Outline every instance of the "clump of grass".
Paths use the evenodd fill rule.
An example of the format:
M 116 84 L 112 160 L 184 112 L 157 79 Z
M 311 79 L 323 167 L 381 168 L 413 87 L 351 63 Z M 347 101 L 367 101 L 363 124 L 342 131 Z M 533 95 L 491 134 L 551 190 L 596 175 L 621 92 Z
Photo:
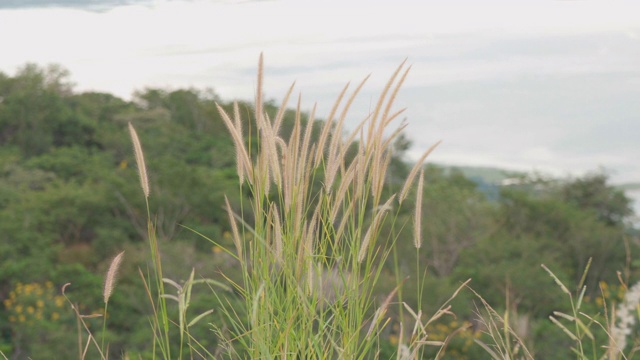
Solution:
M 350 107 L 366 79 L 347 97 L 348 84 L 341 92 L 317 137 L 312 136 L 315 126 L 315 107 L 305 124 L 298 104 L 291 134 L 284 134 L 281 128 L 285 108 L 293 90 L 293 85 L 285 96 L 280 110 L 273 116 L 264 112 L 262 91 L 264 62 L 260 56 L 254 115 L 258 149 L 248 148 L 243 137 L 238 104 L 234 105 L 232 115 L 217 107 L 235 145 L 240 193 L 250 192 L 251 209 L 235 208 L 226 199 L 226 206 L 232 231 L 236 258 L 240 262 L 242 281 L 233 285 L 244 299 L 248 315 L 245 322 L 231 309 L 224 309 L 232 324 L 229 339 L 248 358 L 288 358 L 320 359 L 329 358 L 352 359 L 375 358 L 380 331 L 387 323 L 386 310 L 393 302 L 401 283 L 378 305 L 373 291 L 378 283 L 382 267 L 390 252 L 394 238 L 381 236 L 385 221 L 393 221 L 393 211 L 405 200 L 415 178 L 420 172 L 419 191 L 423 183 L 421 169 L 425 159 L 435 146 L 426 152 L 412 170 L 399 197 L 384 190 L 386 172 L 392 156 L 390 145 L 405 125 L 394 131 L 388 131 L 403 110 L 393 112 L 393 103 L 410 69 L 401 64 L 384 87 L 372 113 L 344 138 L 342 131 Z M 421 245 L 419 211 L 414 220 L 416 249 Z M 424 345 L 427 334 L 421 333 L 411 345 Z M 332 282 L 319 287 L 318 274 L 324 274 Z
M 163 278 L 162 261 L 154 224 L 151 219 L 149 201 L 150 192 L 148 176 L 142 147 L 135 128 L 130 122 L 128 126 L 133 146 L 142 190 L 145 198 L 147 213 L 148 237 L 153 268 L 152 275 L 148 271 L 146 275 L 139 269 L 153 313 L 151 320 L 151 326 L 153 334 L 153 358 L 160 356 L 164 359 L 174 359 L 177 352 L 177 359 L 182 359 L 185 346 L 188 350 L 192 359 L 196 355 L 203 358 L 207 356 L 213 358 L 212 354 L 195 339 L 191 335 L 189 328 L 214 311 L 211 309 L 203 312 L 189 320 L 187 314 L 191 299 L 192 287 L 197 284 L 205 284 L 212 285 L 225 290 L 230 290 L 227 286 L 219 282 L 209 279 L 195 279 L 195 273 L 193 269 L 188 280 L 181 285 L 171 279 Z M 177 321 L 170 320 L 168 312 L 167 299 L 175 301 L 178 306 L 178 317 Z M 179 345 L 177 350 L 172 351 L 171 332 L 172 326 L 176 326 L 179 333 Z M 165 291 L 165 283 L 177 289 L 176 296 Z
M 607 305 L 602 287 L 603 299 L 603 314 L 588 314 L 583 308 L 585 301 L 586 288 L 585 281 L 591 262 L 590 258 L 574 293 L 545 264 L 540 265 L 550 276 L 563 294 L 569 299 L 570 312 L 553 311 L 548 320 L 555 325 L 572 343 L 569 349 L 577 359 L 607 359 L 611 360 L 632 359 L 638 348 L 635 343 L 626 354 L 627 338 L 631 333 L 630 325 L 634 324 L 636 320 L 632 310 L 637 309 L 640 290 L 640 286 L 636 285 L 627 291 L 622 303 L 618 304 L 617 310 L 613 303 L 610 312 Z M 477 310 L 478 319 L 484 331 L 492 342 L 486 343 L 478 339 L 474 340 L 495 360 L 513 359 L 534 359 L 533 353 L 513 329 L 510 323 L 510 313 L 508 309 L 501 315 L 484 300 L 481 295 L 470 289 L 482 303 L 482 308 Z
M 170 321 L 169 320 L 166 301 L 163 277 L 162 264 L 155 227 L 151 219 L 151 212 L 149 204 L 150 189 L 143 149 L 135 128 L 129 122 L 128 127 L 134 150 L 134 154 L 141 186 L 145 200 L 147 213 L 147 233 L 150 247 L 150 251 L 153 267 L 153 276 L 147 275 L 146 277 L 141 270 L 140 274 L 145 286 L 152 308 L 154 316 L 152 317 L 153 343 L 153 356 L 155 359 L 158 350 L 164 359 L 171 359 L 171 346 L 169 336 Z M 149 278 L 153 278 L 155 287 L 153 287 L 147 282 Z
M 226 328 L 213 327 L 213 332 L 220 337 L 221 345 L 213 354 L 190 335 L 188 328 L 210 314 L 211 309 L 188 320 L 187 316 L 193 284 L 204 283 L 228 290 L 227 286 L 211 280 L 195 280 L 194 271 L 183 285 L 163 277 L 161 256 L 149 205 L 150 188 L 142 147 L 134 126 L 128 125 L 147 211 L 148 236 L 152 265 L 146 274 L 139 269 L 153 313 L 150 323 L 153 336 L 153 358 L 173 359 L 182 358 L 184 346 L 188 348 L 191 357 L 216 358 L 223 356 L 231 358 L 366 359 L 379 357 L 380 333 L 390 320 L 387 316 L 388 307 L 396 305 L 411 314 L 415 327 L 408 342 L 400 342 L 397 357 L 404 359 L 420 358 L 425 345 L 441 347 L 438 357 L 443 356 L 447 341 L 430 341 L 425 327 L 451 310 L 446 304 L 431 317 L 413 309 L 398 299 L 404 279 L 380 303 L 373 292 L 380 280 L 382 268 L 393 247 L 396 235 L 382 230 L 395 220 L 394 213 L 408 196 L 418 175 L 418 198 L 414 220 L 414 242 L 417 256 L 421 245 L 421 196 L 424 182 L 423 163 L 437 144 L 426 151 L 412 169 L 399 194 L 391 193 L 384 187 L 388 168 L 393 155 L 391 145 L 407 124 L 388 130 L 403 111 L 393 111 L 393 103 L 410 69 L 403 63 L 397 68 L 382 91 L 372 113 L 344 138 L 343 129 L 351 105 L 365 83 L 366 78 L 347 96 L 348 85 L 343 88 L 323 126 L 315 121 L 315 107 L 304 122 L 299 99 L 292 129 L 287 135 L 282 129 L 285 111 L 293 90 L 293 85 L 285 96 L 280 109 L 275 115 L 266 113 L 263 104 L 263 62 L 260 56 L 253 117 L 258 148 L 251 148 L 245 141 L 239 106 L 235 103 L 231 115 L 218 105 L 218 109 L 234 143 L 240 194 L 250 193 L 250 208 L 235 206 L 225 197 L 235 251 L 226 249 L 240 264 L 241 280 L 235 282 L 227 278 L 231 286 L 244 302 L 244 310 L 237 309 L 216 290 L 213 294 L 222 305 L 219 311 L 226 319 Z M 121 255 L 117 255 L 109 270 L 104 288 L 105 314 Z M 98 345 L 77 310 L 79 322 L 89 334 L 85 351 L 90 342 L 95 344 L 103 359 L 108 351 Z M 178 303 L 178 320 L 172 321 L 168 317 L 167 299 Z M 170 334 L 176 327 L 179 332 L 179 349 L 171 349 Z M 176 289 L 175 295 L 165 292 L 165 284 Z
M 150 320 L 153 341 L 152 350 L 152 358 L 174 359 L 172 354 L 171 329 L 174 323 L 179 331 L 179 348 L 172 353 L 179 354 L 177 358 L 182 359 L 183 355 L 183 349 L 187 346 L 192 358 L 196 354 L 203 358 L 207 356 L 214 358 L 198 341 L 192 339 L 189 328 L 211 313 L 212 309 L 204 312 L 191 319 L 187 319 L 187 310 L 190 304 L 192 288 L 197 284 L 203 284 L 214 285 L 225 290 L 229 290 L 228 286 L 209 279 L 195 279 L 193 270 L 188 281 L 181 285 L 174 281 L 163 277 L 161 257 L 155 230 L 155 226 L 151 219 L 151 212 L 149 204 L 150 188 L 142 146 L 134 126 L 129 122 L 128 127 L 133 146 L 142 191 L 145 199 L 147 214 L 147 231 L 153 268 L 145 273 L 140 269 L 139 270 L 151 307 L 153 315 Z M 106 274 L 103 290 L 104 310 L 103 314 L 82 315 L 75 304 L 66 296 L 65 290 L 70 284 L 64 286 L 62 292 L 76 314 L 78 326 L 79 359 L 85 359 L 90 344 L 93 344 L 102 359 L 108 359 L 109 345 L 105 346 L 106 322 L 109 300 L 114 290 L 118 271 L 124 256 L 124 250 L 113 259 Z M 93 334 L 87 325 L 84 319 L 103 316 L 102 337 L 101 345 L 97 343 Z M 178 308 L 178 321 L 171 321 L 168 314 L 167 299 L 176 301 Z M 165 291 L 164 284 L 168 284 L 178 290 L 176 295 L 170 294 Z M 88 338 L 84 346 L 82 332 L 87 334 Z
M 632 358 L 635 353 L 639 350 L 637 339 L 631 348 L 630 353 L 625 356 L 624 352 L 628 344 L 628 339 L 638 319 L 640 306 L 640 281 L 629 288 L 621 281 L 626 291 L 623 299 L 614 309 L 612 306 L 612 313 L 608 328 L 611 335 L 610 338 L 609 351 L 608 355 L 609 359 Z
M 93 344 L 101 359 L 108 359 L 109 345 L 105 345 L 106 323 L 109 300 L 115 287 L 118 271 L 124 256 L 124 251 L 122 251 L 112 260 L 105 276 L 103 291 L 104 309 L 102 314 L 96 314 L 84 315 L 80 313 L 78 305 L 70 300 L 66 294 L 66 289 L 72 284 L 68 283 L 62 287 L 62 294 L 70 305 L 76 316 L 78 331 L 78 353 L 79 359 L 85 359 L 88 353 L 90 345 Z M 103 317 L 102 336 L 102 340 L 99 345 L 94 336 L 86 322 L 85 319 L 96 318 Z M 88 335 L 86 343 L 83 338 L 83 331 Z
M 524 339 L 521 338 L 512 327 L 509 319 L 510 313 L 508 307 L 502 315 L 496 310 L 478 293 L 474 289 L 469 288 L 481 302 L 481 307 L 476 306 L 476 314 L 484 332 L 492 342 L 487 343 L 479 339 L 474 340 L 478 345 L 488 353 L 493 360 L 511 360 L 520 359 L 533 360 L 534 356 L 525 343 Z
M 604 323 L 599 315 L 589 315 L 581 310 L 586 290 L 585 280 L 591 263 L 590 258 L 576 289 L 577 299 L 552 271 L 544 265 L 541 266 L 552 278 L 569 299 L 571 306 L 571 315 L 554 310 L 553 315 L 549 316 L 550 320 L 564 332 L 575 344 L 571 349 L 580 359 L 597 358 L 615 360 L 632 358 L 638 348 L 634 346 L 629 353 L 625 355 L 625 350 L 627 342 L 627 337 L 631 332 L 629 326 L 635 322 L 635 315 L 629 312 L 638 307 L 639 286 L 627 291 L 622 303 L 618 307 L 618 312 L 616 312 L 612 303 L 611 315 L 607 310 L 607 303 L 603 302 L 604 318 Z M 606 343 L 601 343 L 595 333 L 597 329 L 606 336 Z M 563 321 L 571 325 L 566 326 Z M 602 349 L 606 351 L 601 355 Z

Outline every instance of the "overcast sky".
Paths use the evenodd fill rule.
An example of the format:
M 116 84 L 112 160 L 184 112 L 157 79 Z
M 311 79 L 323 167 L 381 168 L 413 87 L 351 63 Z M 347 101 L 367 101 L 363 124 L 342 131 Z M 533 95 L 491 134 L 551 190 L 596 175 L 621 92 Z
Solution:
M 319 0 L 229 1 L 199 0 L 148 1 L 128 0 L 98 1 L 92 0 L 0 0 L 0 71 L 11 74 L 27 62 L 62 64 L 71 71 L 77 90 L 105 91 L 129 99 L 133 91 L 147 86 L 212 88 L 224 99 L 253 99 L 257 58 L 264 51 L 266 69 L 265 90 L 269 98 L 279 100 L 293 80 L 301 93 L 307 110 L 317 100 L 321 115 L 326 115 L 338 92 L 348 80 L 354 85 L 371 72 L 372 76 L 353 111 L 352 125 L 365 115 L 388 77 L 406 57 L 413 68 L 397 101 L 398 107 L 407 107 L 408 133 L 414 143 L 411 153 L 413 157 L 436 141 L 444 140 L 430 160 L 450 164 L 493 166 L 563 175 L 575 175 L 605 167 L 616 183 L 640 182 L 640 1 L 470 1 L 373 1 Z

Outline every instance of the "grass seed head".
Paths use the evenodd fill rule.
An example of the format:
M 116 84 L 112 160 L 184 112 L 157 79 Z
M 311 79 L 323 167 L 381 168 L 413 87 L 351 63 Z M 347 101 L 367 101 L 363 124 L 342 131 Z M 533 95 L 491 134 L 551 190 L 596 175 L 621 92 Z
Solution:
M 122 261 L 124 255 L 124 251 L 122 251 L 113 259 L 110 265 L 106 275 L 105 280 L 103 294 L 105 304 L 107 303 L 114 289 L 117 278 L 117 273 Z

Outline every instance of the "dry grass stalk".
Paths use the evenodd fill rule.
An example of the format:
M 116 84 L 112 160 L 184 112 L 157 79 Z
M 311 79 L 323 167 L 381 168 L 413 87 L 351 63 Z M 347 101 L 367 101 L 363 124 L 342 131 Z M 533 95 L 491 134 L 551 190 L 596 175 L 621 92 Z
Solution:
M 332 211 L 330 217 L 331 222 L 335 221 L 336 218 L 339 211 L 343 208 L 342 204 L 344 199 L 347 192 L 353 185 L 353 180 L 355 176 L 357 162 L 353 162 L 343 176 L 340 182 L 340 186 L 337 191 L 333 202 Z
M 104 286 L 103 293 L 104 302 L 107 303 L 114 289 L 117 278 L 117 273 L 122 261 L 124 255 L 124 251 L 122 251 L 113 259 L 106 274 Z
M 129 122 L 128 126 L 130 134 L 134 148 L 134 153 L 138 169 L 138 171 L 142 189 L 145 196 L 148 198 L 150 193 L 149 183 L 147 174 L 146 165 L 144 160 L 144 156 L 141 144 L 136 131 L 132 124 Z
M 385 141 L 383 144 L 383 148 L 385 149 L 389 148 L 393 140 L 394 140 L 405 130 L 408 125 L 408 123 L 407 122 L 403 122 Z M 396 114 L 399 114 L 405 110 L 406 109 L 403 109 Z
M 364 187 L 368 178 L 366 173 L 367 169 L 367 162 L 366 151 L 365 146 L 361 146 L 364 144 L 364 129 L 361 129 L 360 134 L 360 145 L 358 148 L 358 155 L 354 161 L 357 161 L 358 165 L 355 184 L 356 185 L 353 196 L 356 198 L 362 198 L 364 195 Z
M 372 193 L 374 197 L 374 203 L 379 203 L 379 200 L 382 194 L 386 179 L 387 169 L 391 162 L 392 156 L 390 151 L 386 151 L 384 156 L 385 157 L 381 159 L 381 163 L 376 167 L 376 171 L 372 174 L 372 178 L 376 179 L 375 183 L 374 181 L 375 186 L 372 186 Z
M 315 159 L 315 166 L 317 167 L 321 166 L 324 159 L 324 154 L 326 142 L 333 124 L 333 119 L 342 100 L 348 88 L 349 84 L 348 82 L 339 95 L 326 121 L 317 144 Z
M 257 80 L 256 98 L 255 105 L 255 114 L 256 122 L 260 128 L 263 121 L 262 114 L 263 116 L 263 104 L 262 100 L 263 82 L 263 54 L 261 53 L 259 57 L 258 73 Z
M 420 175 L 417 190 L 415 211 L 414 212 L 414 244 L 417 249 L 421 248 L 422 243 L 421 228 L 422 206 L 423 195 L 424 173 L 424 169 L 422 169 Z
M 247 174 L 249 181 L 253 184 L 253 169 L 248 154 L 244 145 L 244 140 L 242 136 L 242 132 L 241 127 L 237 128 L 222 107 L 218 104 L 215 104 L 220 114 L 222 119 L 230 133 L 234 142 L 236 153 L 237 167 L 244 169 L 238 172 L 240 179 L 240 183 L 244 182 L 244 175 Z M 236 124 L 242 124 L 239 120 L 239 113 L 237 110 L 238 106 L 236 102 L 234 105 L 234 116 Z
M 314 152 L 309 150 L 311 139 L 312 134 L 315 122 L 315 114 L 317 106 L 315 103 L 309 115 L 307 122 L 299 155 L 299 162 L 297 163 L 296 176 L 298 183 L 302 179 L 306 169 L 310 167 L 310 164 L 307 164 L 307 158 L 309 154 Z
M 382 135 L 384 128 L 383 120 L 381 126 L 378 126 L 378 118 L 385 99 L 388 92 L 396 78 L 401 69 L 406 61 L 405 59 L 400 65 L 388 81 L 385 86 L 380 96 L 375 109 L 373 113 L 371 118 L 371 122 L 369 126 L 367 140 L 367 152 L 370 153 L 373 146 L 374 148 L 376 143 L 373 139 L 380 139 Z
M 307 260 L 307 261 L 312 257 L 313 251 L 313 241 L 315 238 L 316 228 L 318 220 L 318 212 L 315 212 L 310 222 L 305 221 L 305 225 L 303 233 L 302 240 L 298 244 L 297 265 L 296 263 L 297 275 L 298 277 L 304 273 L 304 261 Z
M 242 259 L 242 246 L 238 229 L 234 214 L 228 199 L 225 194 L 225 204 L 232 230 L 233 240 L 237 253 L 239 259 Z
M 261 132 L 261 149 L 268 162 L 274 183 L 279 187 L 282 182 L 282 178 L 278 153 L 277 146 L 278 137 L 271 125 L 271 121 L 268 114 L 264 114 L 265 122 Z
M 369 76 L 367 76 L 358 86 L 353 92 L 347 101 L 335 126 L 328 151 L 327 164 L 327 169 L 325 173 L 325 187 L 330 190 L 331 188 L 339 168 L 344 165 L 345 152 L 349 149 L 342 145 L 342 131 L 346 116 L 353 102 L 365 83 Z
M 311 164 L 301 164 L 300 167 L 303 171 L 300 176 L 295 187 L 296 193 L 295 203 L 296 203 L 294 219 L 294 234 L 299 235 L 301 232 L 301 227 L 304 222 L 303 218 L 306 210 L 305 206 L 308 202 L 308 192 L 312 171 L 313 170 Z M 307 155 L 314 154 L 316 144 L 314 142 L 308 152 L 301 153 L 300 159 L 306 159 Z M 309 158 L 309 162 L 311 162 L 311 158 Z
M 240 180 L 240 184 L 244 182 L 245 170 L 244 170 L 246 165 L 243 160 L 237 144 L 234 144 L 235 151 L 236 155 L 236 164 L 237 172 Z M 233 106 L 234 122 L 234 130 L 236 131 L 238 138 L 243 139 L 242 123 L 239 110 L 238 103 L 234 102 Z
M 274 121 L 273 128 L 273 132 L 277 134 L 278 133 L 287 108 L 288 101 L 292 93 L 295 86 L 295 81 L 290 87 L 287 92 L 282 102 L 275 119 Z
M 379 323 L 384 315 L 385 315 L 389 305 L 390 305 L 391 301 L 398 291 L 401 285 L 398 285 L 390 292 L 381 305 L 376 311 L 372 320 L 369 328 L 367 334 L 367 338 L 371 335 L 376 327 Z
M 264 194 L 269 194 L 271 187 L 271 173 L 269 163 L 268 155 L 268 151 L 261 151 L 258 157 L 256 167 L 258 170 L 258 174 L 255 179 L 254 183 L 257 189 L 262 189 L 264 192 Z
M 344 216 L 341 221 L 339 226 L 336 232 L 335 238 L 335 242 L 336 246 L 340 241 L 341 240 L 347 225 L 349 225 L 352 221 L 350 217 L 346 216 Z M 352 198 L 344 211 L 345 215 L 350 213 L 355 210 L 354 209 L 356 204 L 356 202 L 355 198 Z
M 385 127 L 396 117 L 394 116 L 389 117 L 389 113 L 397 95 L 405 80 L 412 66 L 408 66 L 400 79 L 397 83 L 387 102 L 387 105 L 383 113 L 382 120 L 383 118 L 383 127 Z M 401 69 L 406 62 L 406 58 L 400 66 L 398 70 Z
M 284 176 L 284 191 L 285 211 L 289 212 L 290 211 L 296 184 L 296 165 L 298 161 L 301 131 L 301 97 L 299 95 L 296 110 L 296 114 L 294 123 L 294 127 L 291 133 L 288 144 L 287 153 L 283 152 L 282 157 Z
M 428 149 L 423 154 L 416 163 L 410 172 L 400 193 L 399 202 L 401 203 L 405 200 L 412 183 L 419 170 L 422 169 L 424 162 L 426 158 L 442 141 L 438 141 L 438 142 L 434 144 Z
M 274 249 L 276 260 L 280 265 L 283 261 L 283 245 L 282 224 L 281 224 L 279 212 L 276 205 L 273 202 L 271 205 L 271 215 L 273 220 L 274 236 Z
M 377 230 L 385 214 L 389 209 L 393 200 L 395 199 L 395 193 L 387 201 L 378 211 L 372 223 L 367 231 L 363 240 L 361 246 L 360 250 L 358 254 L 358 262 L 362 262 L 366 256 L 368 248 L 372 239 L 373 235 L 377 233 Z

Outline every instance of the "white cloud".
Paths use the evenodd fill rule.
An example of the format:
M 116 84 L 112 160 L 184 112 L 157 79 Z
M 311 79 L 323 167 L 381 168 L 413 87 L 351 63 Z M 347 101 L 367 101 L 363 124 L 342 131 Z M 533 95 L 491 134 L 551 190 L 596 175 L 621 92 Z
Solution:
M 12 35 L 0 37 L 0 70 L 10 72 L 28 61 L 44 64 L 57 61 L 70 69 L 79 90 L 108 91 L 124 97 L 145 86 L 213 88 L 225 98 L 252 99 L 258 52 L 265 51 L 267 96 L 279 98 L 295 79 L 309 109 L 315 99 L 320 102 L 320 115 L 324 114 L 345 82 L 357 83 L 367 74 L 374 73 L 354 107 L 354 123 L 367 112 L 387 77 L 406 56 L 414 66 L 398 99 L 398 107 L 408 106 L 409 130 L 419 151 L 439 139 L 446 140 L 432 158 L 450 162 L 525 168 L 544 168 L 555 172 L 582 171 L 605 164 L 619 169 L 618 179 L 640 181 L 640 165 L 634 165 L 640 146 L 625 135 L 634 131 L 621 121 L 637 121 L 640 110 L 630 99 L 639 95 L 640 31 L 640 1 L 482 1 L 395 1 L 307 1 L 292 0 L 247 2 L 199 0 L 189 1 L 169 1 L 163 0 L 93 12 L 74 9 L 50 9 L 0 10 L 0 33 Z M 602 131 L 613 120 L 624 132 Z

